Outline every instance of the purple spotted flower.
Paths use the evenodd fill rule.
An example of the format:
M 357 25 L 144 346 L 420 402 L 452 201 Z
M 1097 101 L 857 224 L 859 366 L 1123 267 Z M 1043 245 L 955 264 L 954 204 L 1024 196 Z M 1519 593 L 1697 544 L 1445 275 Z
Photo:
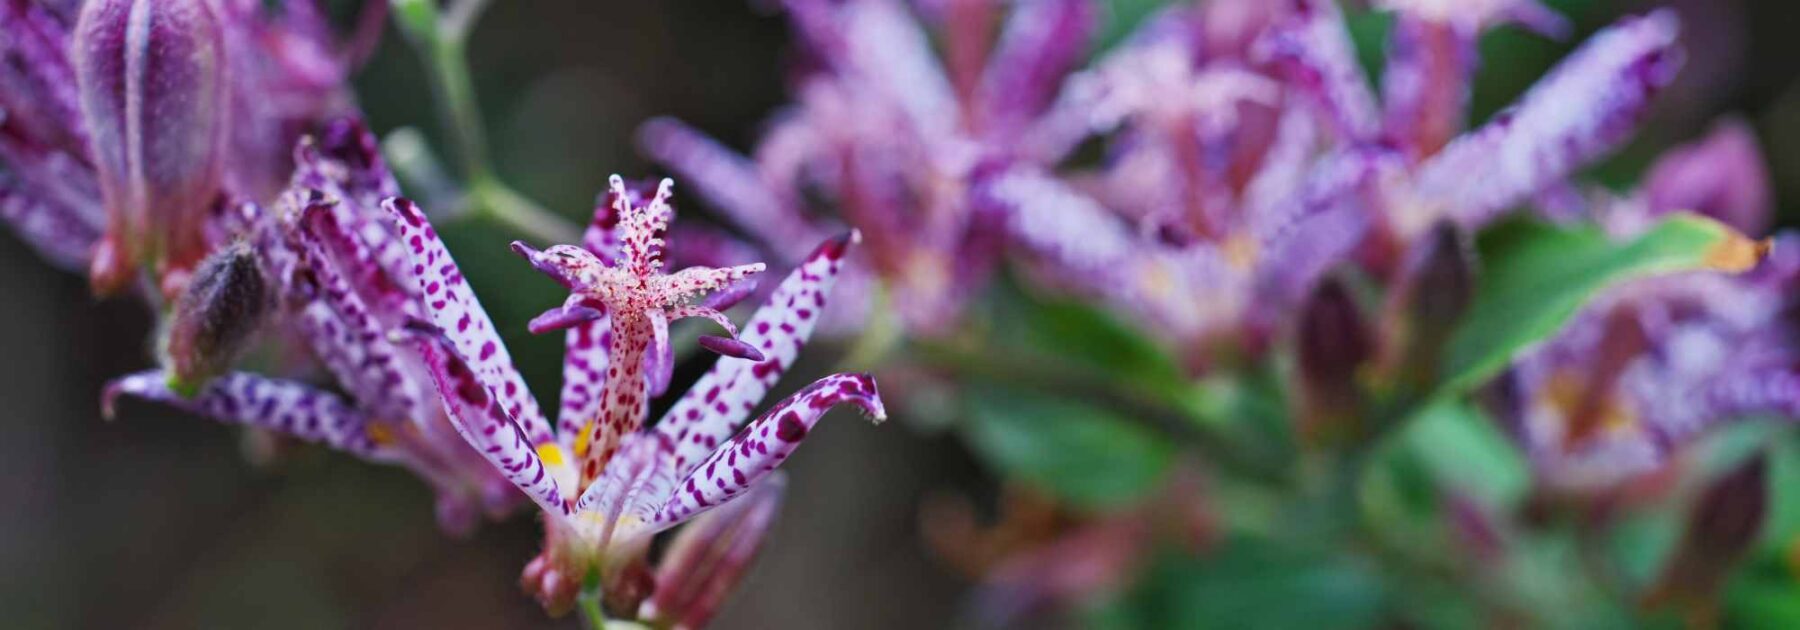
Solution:
M 596 578 L 614 615 L 635 615 L 640 600 L 653 591 L 644 562 L 650 537 L 758 489 L 828 410 L 840 404 L 856 405 L 879 421 L 886 416 L 872 378 L 865 374 L 837 374 L 820 379 L 751 420 L 760 400 L 792 364 L 819 320 L 857 232 L 826 241 L 794 268 L 739 332 L 713 308 L 690 301 L 761 271 L 762 265 L 663 272 L 664 234 L 673 212 L 668 203 L 672 184 L 665 179 L 646 200 L 615 177 L 581 245 L 558 245 L 542 251 L 517 243 L 515 247 L 529 262 L 571 291 L 571 298 L 533 323 L 536 332 L 567 328 L 562 406 L 554 430 L 524 386 L 486 316 L 424 214 L 404 198 L 387 201 L 407 251 L 427 320 L 409 325 L 451 421 L 467 442 L 544 511 L 546 538 L 543 553 L 525 569 L 523 584 L 553 615 L 570 611 L 583 583 Z M 668 323 L 687 316 L 712 319 L 732 334 L 708 345 L 726 355 L 670 408 L 661 421 L 646 431 L 649 398 L 666 367 Z M 675 615 L 685 608 L 657 598 L 656 610 Z M 754 507 L 743 518 L 761 518 Z
M 98 291 L 111 294 L 138 280 L 140 270 L 149 271 L 159 292 L 173 298 L 198 262 L 232 235 L 220 225 L 222 200 L 272 201 L 289 179 L 293 143 L 325 120 L 352 111 L 345 84 L 349 70 L 377 32 L 387 3 L 368 2 L 362 35 L 340 44 L 311 0 L 284 1 L 273 7 L 259 0 L 108 0 L 83 3 L 79 12 L 65 3 L 8 0 L 0 5 L 0 110 L 6 114 L 0 128 L 0 212 L 25 240 L 60 267 L 88 270 Z
M 467 534 L 484 512 L 495 519 L 511 513 L 521 502 L 509 483 L 461 438 L 440 402 L 423 352 L 413 343 L 392 338 L 408 322 L 424 318 L 429 306 L 419 292 L 401 236 L 380 202 L 399 193 L 381 158 L 374 137 L 356 121 L 340 119 L 298 145 L 291 187 L 268 209 L 248 202 L 225 217 L 243 240 L 227 252 L 249 251 L 255 255 L 215 273 L 200 273 L 171 318 L 170 359 L 163 369 L 131 375 L 110 385 L 106 398 L 109 412 L 117 396 L 128 395 L 164 402 L 225 423 L 265 429 L 322 444 L 374 462 L 399 465 L 410 469 L 436 490 L 439 525 L 452 534 Z M 211 306 L 189 310 L 182 306 L 198 294 L 228 296 L 254 293 L 271 302 L 273 334 L 263 336 L 294 343 L 330 375 L 340 393 L 297 380 L 229 370 L 228 359 L 209 359 L 213 353 L 183 350 L 240 334 L 248 306 L 226 307 L 244 299 L 194 300 Z M 224 373 L 195 372 L 187 367 L 197 359 Z M 263 291 L 249 292 L 246 285 L 265 286 Z
M 1501 385 L 1502 410 L 1548 486 L 1565 491 L 1596 491 L 1658 468 L 1697 434 L 1720 423 L 1760 414 L 1800 418 L 1800 342 L 1792 330 L 1800 305 L 1794 296 L 1800 281 L 1800 237 L 1785 232 L 1776 236 L 1769 256 L 1748 273 L 1736 276 L 1701 272 L 1636 281 L 1609 291 L 1553 340 L 1518 362 Z M 1589 212 L 1611 231 L 1625 237 L 1645 229 L 1658 216 L 1678 208 L 1693 209 L 1735 225 L 1764 226 L 1770 222 L 1769 182 L 1753 139 L 1738 125 L 1728 122 L 1698 142 L 1674 150 L 1652 167 L 1640 190 L 1620 198 L 1596 192 Z

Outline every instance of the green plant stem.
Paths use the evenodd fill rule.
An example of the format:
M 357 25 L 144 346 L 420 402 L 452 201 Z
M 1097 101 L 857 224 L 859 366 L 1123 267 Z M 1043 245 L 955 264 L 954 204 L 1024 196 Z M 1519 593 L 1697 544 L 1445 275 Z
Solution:
M 578 606 L 584 619 L 592 630 L 607 630 L 607 620 L 599 602 L 598 595 L 592 595 L 584 594 L 578 597 Z
M 413 39 L 427 67 L 434 91 L 446 121 L 446 127 L 467 183 L 469 207 L 479 214 L 546 243 L 574 243 L 581 233 L 578 226 L 535 203 L 502 182 L 491 165 L 479 108 L 466 58 L 466 41 L 475 21 L 487 4 L 487 0 L 465 0 L 451 7 L 448 15 L 436 19 L 430 31 L 415 33 Z
M 546 244 L 575 243 L 580 237 L 579 228 L 564 218 L 542 207 L 494 178 L 483 182 L 478 182 L 471 187 L 472 207 L 485 216 Z

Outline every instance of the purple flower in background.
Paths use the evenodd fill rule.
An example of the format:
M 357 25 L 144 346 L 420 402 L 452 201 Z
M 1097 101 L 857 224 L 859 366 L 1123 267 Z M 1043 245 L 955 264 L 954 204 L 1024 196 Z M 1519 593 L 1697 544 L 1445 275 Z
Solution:
M 807 214 L 804 199 L 819 196 L 871 236 L 868 265 L 890 288 L 912 329 L 929 331 L 949 324 L 1004 250 L 1038 283 L 1095 297 L 1172 338 L 1185 355 L 1205 355 L 1211 340 L 1257 348 L 1329 268 L 1354 259 L 1385 275 L 1409 243 L 1439 221 L 1473 228 L 1565 181 L 1575 170 L 1621 143 L 1680 62 L 1671 12 L 1627 19 L 1597 34 L 1514 105 L 1477 130 L 1463 131 L 1478 35 L 1496 25 L 1514 22 L 1557 37 L 1570 30 L 1559 16 L 1530 1 L 1384 3 L 1398 18 L 1379 97 L 1364 78 L 1338 6 L 1317 0 L 1286 4 L 1231 1 L 1165 8 L 1085 69 L 1076 69 L 1093 29 L 1096 7 L 1077 1 L 931 3 L 921 11 L 943 42 L 940 60 L 915 14 L 897 1 L 856 0 L 840 3 L 794 1 L 785 4 L 808 59 L 793 106 L 776 118 L 748 161 L 670 119 L 651 122 L 640 135 L 645 151 L 684 176 L 779 261 L 830 223 Z M 1078 148 L 1096 140 L 1104 150 L 1097 164 Z
M 88 269 L 99 292 L 112 293 L 135 281 L 140 267 L 151 272 L 162 295 L 175 296 L 198 261 L 232 236 L 217 225 L 225 200 L 271 201 L 289 179 L 292 143 L 326 119 L 352 111 L 344 85 L 350 67 L 366 51 L 385 14 L 385 2 L 366 5 L 362 33 L 345 46 L 335 41 L 324 16 L 310 1 L 297 0 L 270 7 L 257 0 L 187 1 L 106 0 L 85 3 L 79 13 L 61 4 L 10 0 L 0 7 L 0 85 L 4 125 L 0 127 L 0 212 L 24 238 L 59 267 Z
M 1038 277 L 1063 279 L 1164 332 L 1185 352 L 1217 356 L 1209 339 L 1257 350 L 1284 323 L 1327 270 L 1350 262 L 1380 277 L 1413 272 L 1400 263 L 1441 222 L 1473 230 L 1549 191 L 1563 189 L 1576 171 L 1626 140 L 1653 96 L 1679 68 L 1676 19 L 1670 11 L 1626 18 L 1593 36 L 1513 105 L 1479 128 L 1463 132 L 1476 39 L 1485 28 L 1512 21 L 1553 36 L 1568 31 L 1560 18 L 1532 2 L 1392 2 L 1382 5 L 1398 14 L 1379 97 L 1363 76 L 1337 3 L 1309 1 L 1252 10 L 1227 4 L 1167 9 L 1066 84 L 1032 141 L 1058 157 L 1091 138 L 1102 140 L 1106 155 L 1096 167 L 1071 159 L 1051 168 L 1026 163 L 995 170 L 976 191 L 1004 209 L 1010 236 L 1043 263 Z M 1233 37 L 1219 37 L 1217 21 L 1252 29 Z M 1245 42 L 1220 49 L 1212 41 Z
M 909 330 L 940 333 L 960 316 L 961 307 L 986 281 L 1004 239 L 1002 220 L 972 201 L 969 190 L 984 160 L 1014 159 L 1064 76 L 1080 60 L 1094 30 L 1098 6 L 1086 0 L 1050 0 L 1020 3 L 1005 12 L 995 1 L 951 3 L 930 17 L 941 26 L 947 60 L 935 56 L 926 29 L 908 8 L 896 0 L 855 0 L 843 3 L 799 0 L 783 3 L 809 61 L 797 87 L 795 104 L 777 116 L 749 161 L 674 120 L 654 120 L 643 128 L 640 142 L 648 154 L 677 172 L 783 267 L 797 263 L 803 248 L 842 222 L 859 227 L 870 241 L 859 269 L 874 273 L 893 293 L 892 302 Z M 806 199 L 815 192 L 836 211 L 835 220 L 811 216 Z
M 1583 311 L 1565 331 L 1516 364 L 1502 386 L 1503 411 L 1547 484 L 1560 490 L 1593 491 L 1659 468 L 1679 447 L 1710 426 L 1757 414 L 1800 417 L 1800 341 L 1791 330 L 1800 306 L 1794 297 L 1800 276 L 1800 239 L 1786 233 L 1776 236 L 1771 255 L 1749 273 L 1737 276 L 1700 272 L 1636 281 L 1613 289 Z M 1754 141 L 1737 123 L 1725 123 L 1705 138 L 1674 150 L 1651 167 L 1640 191 L 1619 199 L 1597 192 L 1592 213 L 1610 231 L 1625 237 L 1647 228 L 1656 217 L 1678 208 L 1691 208 L 1737 226 L 1765 226 L 1770 222 L 1769 183 Z
M 408 251 L 428 321 L 410 324 L 446 412 L 462 437 L 544 511 L 546 534 L 545 551 L 524 571 L 523 584 L 552 614 L 566 614 L 589 576 L 597 577 L 615 614 L 632 614 L 649 589 L 641 584 L 650 537 L 755 490 L 793 451 L 828 410 L 842 403 L 858 406 L 879 421 L 886 415 L 870 375 L 836 374 L 814 382 L 751 421 L 749 415 L 794 360 L 820 318 L 857 232 L 827 241 L 795 267 L 745 325 L 741 335 L 714 309 L 685 302 L 733 284 L 762 267 L 694 268 L 663 274 L 663 234 L 673 213 L 668 204 L 672 184 L 665 179 L 647 201 L 616 177 L 580 246 L 560 245 L 541 251 L 514 245 L 533 265 L 571 290 L 572 298 L 533 323 L 538 332 L 568 327 L 562 407 L 554 430 L 521 381 L 487 317 L 425 216 L 404 198 L 387 201 Z M 734 335 L 708 345 L 727 355 L 685 393 L 653 428 L 644 431 L 650 393 L 667 368 L 668 320 L 694 316 L 712 318 Z M 677 608 L 672 600 L 660 600 L 658 612 L 676 615 L 708 606 L 705 598 Z M 711 520 L 696 537 L 716 537 Z M 740 518 L 759 519 L 760 508 L 751 507 Z M 747 535 L 767 527 L 749 522 Z M 743 549 L 726 555 L 747 559 Z

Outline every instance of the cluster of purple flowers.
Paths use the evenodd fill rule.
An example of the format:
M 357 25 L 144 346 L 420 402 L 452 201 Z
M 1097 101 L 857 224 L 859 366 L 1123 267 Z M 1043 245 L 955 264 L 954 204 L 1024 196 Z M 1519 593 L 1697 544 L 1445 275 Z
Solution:
M 644 150 L 680 174 L 775 261 L 795 256 L 798 237 L 842 221 L 869 233 L 868 264 L 916 335 L 948 330 L 999 260 L 1009 257 L 1038 284 L 1090 296 L 1155 331 L 1191 366 L 1201 370 L 1261 354 L 1301 320 L 1302 304 L 1334 267 L 1356 266 L 1401 294 L 1445 263 L 1430 252 L 1521 208 L 1534 207 L 1546 220 L 1601 222 L 1622 239 L 1675 209 L 1699 212 L 1755 236 L 1770 225 L 1769 188 L 1754 141 L 1740 125 L 1727 124 L 1707 140 L 1673 153 L 1647 175 L 1642 191 L 1615 200 L 1578 184 L 1578 173 L 1625 142 L 1682 65 L 1678 18 L 1668 10 L 1623 19 L 1592 36 L 1512 105 L 1474 129 L 1465 128 L 1480 35 L 1507 23 L 1558 39 L 1573 30 L 1561 16 L 1531 0 L 1379 2 L 1394 19 L 1378 90 L 1365 79 L 1338 3 L 1322 0 L 1275 3 L 1230 0 L 1167 7 L 1083 66 L 1104 10 L 1089 0 L 990 1 L 790 0 L 783 3 L 803 52 L 793 104 L 779 112 L 747 160 L 674 120 L 654 120 L 640 132 Z M 1549 477 L 1582 476 L 1561 455 L 1592 450 L 1610 478 L 1645 469 L 1683 437 L 1714 421 L 1761 411 L 1792 413 L 1800 396 L 1787 334 L 1784 253 L 1745 278 L 1698 273 L 1620 289 L 1510 374 L 1520 438 Z M 1614 360 L 1591 357 L 1609 318 L 1656 319 L 1631 326 L 1636 343 L 1619 345 Z M 1746 363 L 1716 351 L 1764 338 L 1767 355 Z M 835 218 L 812 212 L 813 198 L 836 211 Z M 1572 403 L 1568 391 L 1612 401 Z M 1619 405 L 1658 410 L 1619 416 Z M 1406 340 L 1346 341 L 1388 347 Z
M 1666 10 L 1624 19 L 1595 34 L 1504 112 L 1465 130 L 1479 36 L 1504 23 L 1563 38 L 1572 28 L 1534 0 L 1376 2 L 1395 17 L 1379 90 L 1366 81 L 1337 2 L 1230 0 L 1167 7 L 1088 62 L 1104 10 L 1096 0 L 783 0 L 801 50 L 794 97 L 747 158 L 673 119 L 648 122 L 639 141 L 751 241 L 673 222 L 672 182 L 641 188 L 614 177 L 579 244 L 513 248 L 572 295 L 531 323 L 532 333 L 567 331 L 560 411 L 548 420 L 423 210 L 402 196 L 344 84 L 385 19 L 386 2 L 369 2 L 358 35 L 341 39 L 310 0 L 88 0 L 85 4 L 0 0 L 0 214 L 54 265 L 86 271 L 101 294 L 135 288 L 164 311 L 161 368 L 118 379 L 105 394 L 159 400 L 223 422 L 272 430 L 413 471 L 436 491 L 442 528 L 461 534 L 530 500 L 544 515 L 545 550 L 525 567 L 521 585 L 553 614 L 566 613 L 597 584 L 610 614 L 680 627 L 703 624 L 753 555 L 783 496 L 778 467 L 828 410 L 844 403 L 885 419 L 872 376 L 832 374 L 751 417 L 817 326 L 847 331 L 885 307 L 918 337 L 952 332 L 1000 265 L 1011 263 L 1036 285 L 1090 297 L 1152 331 L 1196 373 L 1265 357 L 1293 331 L 1309 429 L 1351 413 L 1356 361 L 1381 355 L 1381 371 L 1422 340 L 1419 321 L 1370 333 L 1341 323 L 1361 316 L 1328 273 L 1352 266 L 1389 289 L 1391 303 L 1443 289 L 1466 294 L 1465 235 L 1527 206 L 1549 221 L 1594 222 L 1624 239 L 1677 209 L 1698 212 L 1752 235 L 1769 229 L 1770 189 L 1753 137 L 1734 122 L 1662 159 L 1634 192 L 1583 188 L 1576 174 L 1626 141 L 1681 65 L 1678 19 Z M 1551 341 L 1530 351 L 1493 387 L 1500 415 L 1549 487 L 1577 491 L 1608 487 L 1658 467 L 1687 439 L 1714 423 L 1757 413 L 1800 414 L 1800 348 L 1793 335 L 1800 242 L 1783 235 L 1769 258 L 1741 277 L 1700 272 L 1642 280 L 1612 289 Z M 674 367 L 669 324 L 689 316 L 712 320 L 727 332 L 700 342 L 723 357 L 652 426 L 649 401 L 667 392 Z M 297 345 L 331 376 L 332 387 L 238 370 L 236 356 L 263 337 Z M 692 520 L 655 567 L 649 561 L 651 536 Z M 722 313 L 753 294 L 765 302 L 740 328 Z M 1146 525 L 1127 519 L 1101 525 L 1095 539 L 1127 537 Z M 758 257 L 772 261 L 785 279 L 757 290 Z M 664 259 L 701 264 L 665 274 Z

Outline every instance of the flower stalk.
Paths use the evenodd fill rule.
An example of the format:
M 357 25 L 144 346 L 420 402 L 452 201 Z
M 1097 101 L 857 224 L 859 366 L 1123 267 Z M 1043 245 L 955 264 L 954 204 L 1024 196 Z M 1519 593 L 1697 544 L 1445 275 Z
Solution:
M 417 50 L 425 66 L 466 181 L 467 207 L 473 212 L 536 239 L 551 242 L 577 241 L 581 232 L 578 227 L 514 190 L 500 179 L 492 165 L 479 107 L 467 62 L 467 39 L 480 15 L 488 3 L 484 0 L 466 0 L 453 5 L 441 14 L 432 0 L 393 0 L 397 22 Z

